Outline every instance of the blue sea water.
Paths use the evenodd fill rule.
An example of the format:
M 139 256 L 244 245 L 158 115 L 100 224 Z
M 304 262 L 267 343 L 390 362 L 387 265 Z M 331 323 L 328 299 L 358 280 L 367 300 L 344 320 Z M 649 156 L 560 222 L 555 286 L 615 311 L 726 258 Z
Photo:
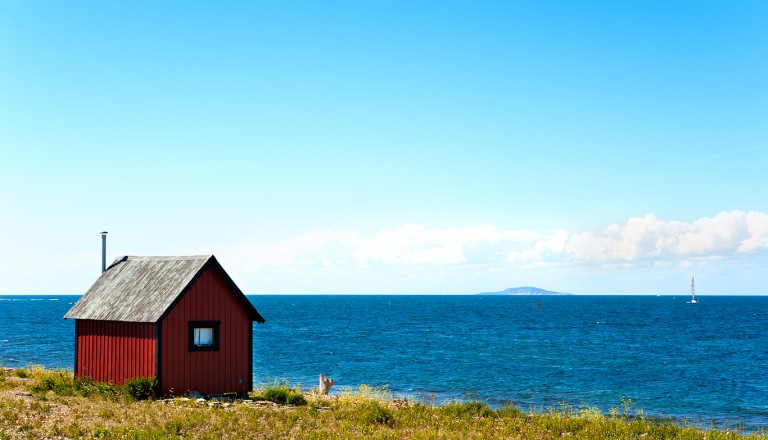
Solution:
M 320 372 L 337 380 L 334 390 L 361 385 L 386 386 L 395 394 L 431 400 L 476 399 L 495 405 L 510 403 L 524 409 L 553 407 L 562 404 L 597 407 L 605 413 L 631 399 L 633 407 L 652 415 L 675 417 L 706 427 L 740 424 L 748 431 L 768 428 L 768 297 L 704 296 L 699 304 L 687 304 L 688 296 L 295 296 L 261 295 L 248 297 L 268 322 L 254 327 L 254 375 L 256 384 L 286 379 L 305 388 L 316 387 Z M 61 318 L 78 296 L 1 296 L 0 301 L 0 365 L 12 367 L 40 364 L 50 368 L 72 368 L 74 323 Z

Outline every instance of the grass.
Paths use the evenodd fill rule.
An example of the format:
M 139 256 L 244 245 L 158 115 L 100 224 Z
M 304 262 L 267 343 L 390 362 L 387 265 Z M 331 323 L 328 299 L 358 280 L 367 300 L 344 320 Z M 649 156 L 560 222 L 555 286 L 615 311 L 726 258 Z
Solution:
M 39 367 L 33 367 L 30 372 L 23 370 L 16 370 L 16 376 L 20 378 L 34 378 L 30 391 L 43 398 L 49 391 L 56 395 L 67 396 L 79 395 L 84 397 L 93 396 L 99 396 L 112 399 L 129 398 L 136 400 L 146 400 L 154 396 L 154 389 L 157 384 L 156 378 L 135 378 L 129 380 L 122 386 L 85 379 L 74 378 L 71 372 L 64 370 L 46 370 Z M 25 371 L 20 375 L 17 371 Z
M 365 439 L 549 439 L 562 438 L 585 439 L 768 439 L 767 434 L 752 434 L 682 425 L 673 421 L 648 418 L 642 411 L 633 410 L 629 400 L 607 414 L 590 407 L 573 408 L 564 404 L 548 409 L 524 411 L 512 405 L 495 409 L 482 402 L 453 402 L 440 406 L 395 399 L 388 390 L 361 386 L 357 389 L 345 388 L 335 397 L 300 392 L 300 388 L 276 382 L 251 393 L 252 399 L 238 401 L 228 406 L 212 406 L 197 404 L 194 399 L 137 400 L 123 387 L 72 379 L 71 372 L 30 368 L 21 373 L 0 370 L 0 440 L 33 438 L 163 439 L 168 438 Z

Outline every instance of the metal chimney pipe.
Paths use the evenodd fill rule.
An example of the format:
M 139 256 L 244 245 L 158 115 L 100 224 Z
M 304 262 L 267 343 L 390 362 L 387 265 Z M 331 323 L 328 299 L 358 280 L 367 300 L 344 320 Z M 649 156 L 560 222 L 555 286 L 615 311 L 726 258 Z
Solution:
M 108 232 L 107 231 L 103 231 L 101 232 L 102 242 L 102 273 L 106 271 L 106 237 Z

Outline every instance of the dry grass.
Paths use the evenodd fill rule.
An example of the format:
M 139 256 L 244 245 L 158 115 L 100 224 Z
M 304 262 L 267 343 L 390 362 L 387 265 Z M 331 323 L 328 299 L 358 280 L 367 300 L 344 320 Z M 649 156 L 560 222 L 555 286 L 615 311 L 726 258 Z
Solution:
M 626 411 L 602 415 L 597 410 L 588 408 L 577 410 L 565 407 L 541 413 L 526 413 L 515 407 L 492 409 L 482 403 L 472 402 L 433 406 L 392 399 L 388 392 L 363 386 L 356 390 L 344 390 L 337 398 L 305 393 L 306 404 L 298 406 L 280 405 L 265 401 L 246 400 L 212 406 L 181 398 L 152 401 L 136 401 L 125 395 L 105 390 L 86 396 L 70 393 L 58 394 L 51 390 L 41 390 L 38 384 L 47 377 L 72 373 L 35 369 L 19 374 L 11 369 L 0 373 L 0 439 L 79 438 L 161 439 L 166 438 L 336 439 L 376 438 L 383 439 L 540 439 L 571 438 L 594 439 L 606 438 L 667 439 L 768 439 L 765 435 L 742 435 L 734 432 L 708 431 L 645 419 L 642 414 L 629 417 Z M 264 390 L 253 394 L 257 399 Z

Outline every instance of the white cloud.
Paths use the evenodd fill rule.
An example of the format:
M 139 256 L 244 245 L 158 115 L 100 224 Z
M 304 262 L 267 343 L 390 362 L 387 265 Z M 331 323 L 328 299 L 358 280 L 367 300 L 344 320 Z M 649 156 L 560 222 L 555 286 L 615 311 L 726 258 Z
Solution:
M 692 223 L 685 223 L 677 221 L 661 221 L 651 214 L 641 218 L 630 218 L 625 226 L 610 225 L 599 235 L 585 233 L 573 235 L 569 246 L 568 255 L 578 261 L 634 261 L 646 259 L 695 258 L 708 258 L 751 253 L 768 249 L 768 215 L 755 212 L 746 213 L 737 210 L 729 212 L 722 212 L 713 217 L 700 218 Z
M 655 262 L 697 260 L 723 258 L 768 250 L 768 215 L 757 212 L 730 211 L 696 220 L 692 223 L 659 220 L 654 214 L 631 218 L 623 225 L 611 224 L 598 233 L 557 230 L 544 232 L 523 230 L 500 230 L 491 225 L 456 228 L 432 229 L 420 225 L 408 224 L 395 229 L 386 229 L 367 235 L 349 231 L 316 230 L 288 240 L 264 246 L 247 246 L 224 250 L 236 260 L 246 262 L 251 270 L 269 267 L 361 267 L 385 265 L 425 265 L 508 264 L 561 264 L 624 265 L 643 260 L 650 260 Z
M 610 224 L 598 231 L 534 230 L 505 230 L 489 224 L 469 227 L 437 228 L 411 224 L 366 234 L 354 231 L 316 230 L 288 239 L 271 243 L 212 247 L 201 243 L 188 247 L 160 248 L 136 252 L 121 248 L 120 253 L 182 255 L 214 253 L 233 277 L 249 292 L 370 293 L 375 292 L 394 293 L 464 293 L 520 285 L 539 285 L 553 290 L 613 293 L 630 289 L 644 293 L 658 291 L 661 277 L 679 278 L 677 271 L 706 266 L 712 269 L 705 272 L 713 283 L 716 271 L 721 274 L 720 289 L 726 293 L 734 280 L 743 283 L 740 292 L 757 291 L 763 284 L 756 274 L 762 273 L 768 258 L 768 213 L 731 211 L 687 222 L 660 219 L 652 214 L 628 219 L 624 224 Z M 72 250 L 67 253 L 0 256 L 5 266 L 13 269 L 0 273 L 0 288 L 5 293 L 83 293 L 98 275 L 100 259 L 99 246 Z
M 740 242 L 739 250 L 740 252 L 749 253 L 764 249 L 768 249 L 768 214 L 756 212 L 751 212 L 746 215 L 746 221 L 747 237 Z

